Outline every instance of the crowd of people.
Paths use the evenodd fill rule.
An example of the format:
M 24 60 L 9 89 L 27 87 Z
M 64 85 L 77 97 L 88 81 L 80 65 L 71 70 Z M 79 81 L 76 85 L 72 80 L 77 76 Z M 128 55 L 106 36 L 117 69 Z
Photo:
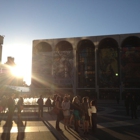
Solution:
M 17 135 L 17 140 L 23 140 L 25 136 L 24 129 L 25 131 L 26 124 L 26 120 L 24 125 L 21 119 L 21 110 L 22 112 L 24 102 L 22 97 L 19 97 L 17 104 L 15 104 L 15 94 L 10 94 L 12 95 L 8 97 L 4 96 L 3 96 L 1 101 L 0 99 L 1 113 L 0 111 L 1 115 L 0 122 L 1 123 L 2 118 L 5 112 L 6 114 L 7 113 L 7 117 L 5 121 L 5 124 L 3 126 L 3 133 L 1 135 L 1 140 L 10 140 L 10 132 L 12 128 L 13 123 L 12 120 L 13 122 L 13 117 L 15 109 L 17 108 L 17 120 L 14 120 L 17 125 L 18 132 Z M 9 110 L 6 112 L 6 107 Z
M 60 129 L 59 122 L 63 120 L 64 125 L 64 129 L 69 129 L 70 127 L 74 127 L 75 130 L 78 134 L 80 128 L 83 128 L 84 132 L 84 134 L 88 134 L 89 132 L 89 128 L 91 128 L 93 133 L 94 131 L 95 133 L 97 126 L 97 104 L 96 99 L 89 100 L 89 97 L 83 97 L 81 100 L 80 96 L 76 96 L 72 98 L 68 95 L 62 96 L 56 94 L 53 98 L 53 108 L 51 112 L 55 114 L 56 114 L 56 129 L 59 131 L 63 131 Z
M 59 123 L 61 122 L 59 121 L 63 121 L 65 130 L 66 129 L 69 129 L 70 127 L 74 127 L 75 131 L 78 132 L 81 127 L 84 129 L 84 134 L 88 134 L 90 126 L 93 130 L 94 131 L 96 131 L 97 115 L 96 116 L 97 110 L 96 101 L 95 99 L 91 100 L 90 101 L 88 97 L 83 97 L 81 100 L 80 96 L 76 96 L 72 98 L 68 95 L 61 96 L 57 94 L 52 98 L 48 97 L 44 104 L 44 101 L 42 96 L 41 94 L 37 101 L 38 107 L 38 113 L 39 117 L 43 118 L 43 108 L 44 106 L 47 107 L 48 112 L 52 115 L 56 115 L 56 130 L 61 131 Z M 0 103 L 1 109 L 1 113 L 5 113 L 5 109 L 7 108 L 7 117 L 8 119 L 6 120 L 11 120 L 13 116 L 15 109 L 17 110 L 17 116 L 19 119 L 21 115 L 21 111 L 23 110 L 24 103 L 24 99 L 23 97 L 19 97 L 18 101 L 15 105 L 15 94 L 11 94 L 11 96 L 7 98 L 4 95 Z
M 43 107 L 45 106 L 50 114 L 51 115 L 56 115 L 56 130 L 61 131 L 62 131 L 59 124 L 61 120 L 62 122 L 63 120 L 64 128 L 65 129 L 74 128 L 77 133 L 79 133 L 79 129 L 83 129 L 85 135 L 89 134 L 89 129 L 93 130 L 90 132 L 96 132 L 97 128 L 97 102 L 96 98 L 82 97 L 78 96 L 70 97 L 72 96 L 65 94 L 67 95 L 62 96 L 58 94 L 55 94 L 52 98 L 48 97 L 45 101 L 45 103 L 41 94 L 39 98 L 38 98 L 36 102 L 38 105 L 38 113 L 39 117 L 43 118 Z M 4 96 L 2 98 L 0 102 L 0 113 L 5 113 L 5 109 L 8 108 L 7 116 L 8 120 L 12 120 L 12 119 L 15 109 L 17 109 L 17 115 L 19 119 L 21 115 L 21 111 L 23 110 L 24 103 L 24 99 L 23 97 L 19 97 L 18 101 L 15 105 L 15 94 L 10 94 L 12 95 L 8 98 Z M 137 119 L 137 100 L 135 96 L 128 93 L 125 98 L 126 115 L 129 115 L 131 109 L 131 117 Z
M 0 113 L 5 113 L 6 111 L 6 107 L 8 110 L 7 109 L 8 118 L 11 119 L 12 119 L 15 109 L 17 109 L 17 113 L 19 118 L 21 114 L 21 112 L 23 109 L 24 101 L 23 97 L 19 97 L 17 104 L 15 104 L 15 94 L 11 94 L 11 96 L 5 97 L 7 96 L 3 96 L 0 102 Z

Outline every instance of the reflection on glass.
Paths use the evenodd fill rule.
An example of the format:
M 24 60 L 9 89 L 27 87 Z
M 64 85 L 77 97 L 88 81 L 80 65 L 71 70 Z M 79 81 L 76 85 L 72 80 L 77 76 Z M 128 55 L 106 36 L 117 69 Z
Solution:
M 112 88 L 113 87 L 117 87 L 119 86 L 118 73 L 118 53 L 117 48 L 112 47 L 108 47 L 106 48 L 101 48 L 99 51 L 99 59 L 98 63 L 99 61 L 98 67 L 99 65 L 99 83 L 100 87 L 108 87 Z
M 140 76 L 140 47 L 126 46 L 125 45 L 122 49 L 121 59 L 122 63 L 121 62 L 122 78 L 123 82 L 125 87 L 132 87 L 139 88 Z
M 80 47 L 78 51 L 78 87 L 91 87 L 89 88 L 93 87 L 91 88 L 95 87 L 95 54 L 94 47 L 91 43 L 87 42 L 85 43 L 83 43 Z

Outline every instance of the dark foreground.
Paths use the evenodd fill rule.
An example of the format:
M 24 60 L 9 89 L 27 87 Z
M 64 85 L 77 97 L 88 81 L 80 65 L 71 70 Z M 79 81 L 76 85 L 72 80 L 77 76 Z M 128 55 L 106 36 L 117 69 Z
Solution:
M 125 108 L 122 101 L 119 105 L 114 101 L 98 101 L 98 106 L 99 110 L 98 115 L 98 128 L 96 133 L 93 133 L 90 131 L 89 135 L 84 135 L 82 129 L 80 129 L 80 134 L 76 133 L 72 128 L 65 130 L 63 126 L 63 121 L 60 126 L 63 131 L 61 132 L 56 131 L 55 126 L 55 116 L 50 114 L 44 109 L 45 110 L 43 118 L 38 118 L 37 109 L 38 108 L 31 108 L 25 109 L 22 115 L 21 119 L 18 119 L 15 112 L 13 119 L 11 123 L 5 125 L 6 121 L 6 114 L 0 114 L 1 123 L 0 128 L 0 137 L 5 137 L 5 140 L 58 140 L 70 140 L 68 139 L 75 140 L 127 140 L 139 140 L 140 138 L 140 119 L 136 119 L 132 120 L 130 116 L 126 116 Z M 140 114 L 140 110 L 137 111 L 138 114 L 138 118 L 139 118 Z

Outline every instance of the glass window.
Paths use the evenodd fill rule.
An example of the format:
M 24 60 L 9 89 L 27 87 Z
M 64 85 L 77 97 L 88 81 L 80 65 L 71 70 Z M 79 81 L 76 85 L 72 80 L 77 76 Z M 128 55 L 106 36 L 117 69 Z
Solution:
M 122 76 L 123 86 L 128 88 L 132 87 L 135 88 L 139 88 L 140 84 L 139 85 L 140 81 L 140 39 L 136 37 L 128 37 L 124 42 L 122 47 L 121 58 L 121 66 Z
M 118 87 L 119 85 L 119 76 L 118 59 L 119 61 L 118 56 L 118 50 L 117 46 L 116 41 L 115 41 L 112 39 L 104 39 L 99 46 L 98 55 L 98 81 L 99 87 L 103 87 L 102 88 L 106 87 L 111 88 Z
M 87 42 L 80 45 L 82 46 L 79 46 L 78 55 L 78 87 L 83 87 L 81 88 L 88 87 L 88 88 L 91 87 L 89 88 L 95 87 L 95 52 L 93 44 L 91 42 L 85 41 Z

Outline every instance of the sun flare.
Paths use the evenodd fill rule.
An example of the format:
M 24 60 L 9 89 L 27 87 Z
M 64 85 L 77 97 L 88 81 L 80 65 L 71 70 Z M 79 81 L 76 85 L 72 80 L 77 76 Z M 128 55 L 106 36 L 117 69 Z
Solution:
M 14 59 L 15 65 L 16 63 L 15 67 L 11 68 L 10 69 L 12 75 L 18 78 L 22 77 L 24 82 L 28 85 L 32 84 L 31 83 L 31 72 L 32 56 L 32 48 L 28 43 L 24 43 L 24 44 L 20 42 L 17 42 L 15 45 L 15 43 L 11 45 L 12 44 L 8 44 L 10 47 L 7 48 L 7 54 L 2 55 L 6 57 L 3 57 L 2 61 L 4 61 L 1 63 L 5 63 L 7 58 L 7 56 L 12 56 Z M 6 45 L 5 49 L 7 47 Z M 16 49 L 13 49 L 14 48 Z
M 23 72 L 21 68 L 16 66 L 15 66 L 11 68 L 11 72 L 14 76 L 19 77 L 23 77 Z

